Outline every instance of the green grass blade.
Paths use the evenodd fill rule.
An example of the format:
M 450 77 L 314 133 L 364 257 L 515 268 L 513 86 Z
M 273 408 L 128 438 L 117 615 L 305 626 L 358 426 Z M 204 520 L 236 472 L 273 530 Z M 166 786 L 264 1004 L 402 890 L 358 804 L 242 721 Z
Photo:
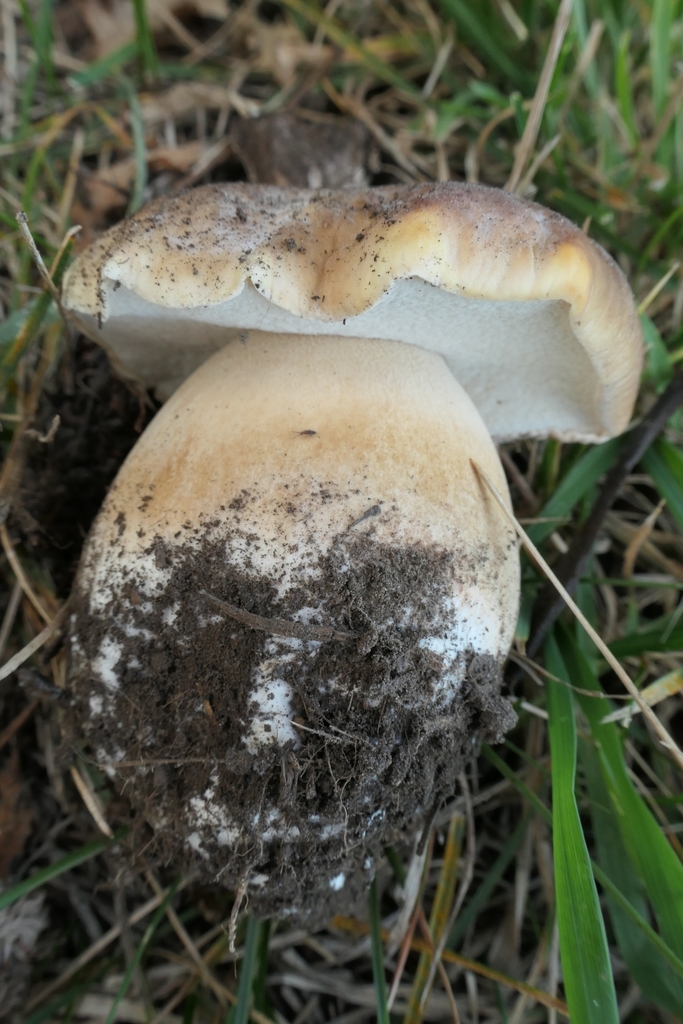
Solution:
M 617 819 L 623 846 L 645 888 L 653 908 L 662 937 L 679 958 L 683 957 L 683 867 L 645 803 L 636 791 L 629 777 L 624 760 L 621 738 L 615 723 L 603 723 L 602 718 L 612 710 L 609 701 L 576 694 L 582 709 L 588 720 L 598 750 L 604 781 Z M 570 677 L 580 688 L 602 692 L 589 664 L 569 635 L 562 633 L 561 639 L 563 654 Z
M 502 760 L 488 744 L 482 743 L 481 753 L 496 767 L 501 774 L 509 780 L 547 824 L 552 825 L 552 813 L 541 800 L 517 775 L 515 771 Z
M 266 1015 L 270 1015 L 270 1007 L 266 992 L 266 983 L 268 972 L 269 945 L 271 926 L 270 920 L 265 920 L 261 926 L 257 954 L 257 962 L 253 985 L 254 997 L 254 1009 Z
M 480 912 L 485 907 L 507 868 L 514 858 L 530 823 L 531 816 L 528 812 L 519 823 L 513 832 L 506 840 L 499 854 L 472 898 L 465 906 L 459 916 L 449 936 L 448 947 L 454 949 L 463 937 Z
M 147 15 L 146 0 L 132 0 L 136 26 L 136 45 L 140 67 L 143 77 L 150 78 L 156 75 L 158 68 L 158 58 Z
M 15 368 L 20 359 L 41 328 L 52 306 L 53 302 L 50 292 L 46 290 L 38 297 L 24 321 L 19 327 L 9 348 L 4 354 L 0 366 L 0 388 L 5 385 L 8 377 Z M 58 288 L 70 258 L 70 250 L 71 246 L 67 246 L 52 277 L 55 284 Z
M 101 839 L 89 844 L 67 855 L 54 863 L 30 876 L 0 895 L 0 910 L 10 906 L 21 897 L 75 867 L 94 857 L 110 846 L 121 840 L 123 833 L 119 833 L 111 839 Z
M 644 886 L 629 858 L 624 856 L 624 849 L 618 819 L 602 775 L 599 755 L 594 741 L 587 739 L 580 742 L 580 759 L 583 766 L 591 805 L 591 815 L 599 862 L 604 874 L 625 899 L 626 906 L 613 896 L 613 890 L 608 888 L 607 902 L 618 947 L 635 981 L 650 1000 L 676 1014 L 683 1015 L 683 978 L 673 970 L 669 956 L 663 957 L 662 951 L 653 945 L 652 936 L 676 959 L 683 972 L 683 965 L 648 925 L 649 912 Z M 642 924 L 635 924 L 629 912 L 630 908 L 639 914 Z M 643 923 L 649 933 L 644 933 Z
M 262 924 L 252 915 L 248 917 L 244 951 L 237 993 L 237 1002 L 231 1009 L 227 1017 L 227 1024 L 248 1024 L 251 1007 L 254 981 Z
M 5 354 L 3 350 L 13 343 L 19 331 L 23 328 L 30 311 L 32 310 L 34 304 L 27 304 L 27 305 L 10 313 L 5 319 L 0 322 L 0 353 Z
M 600 445 L 595 446 L 584 453 L 565 475 L 549 499 L 538 514 L 538 518 L 548 518 L 553 519 L 570 515 L 575 506 L 583 499 L 615 462 L 621 447 L 622 439 L 617 438 Z M 531 524 L 527 532 L 530 538 L 537 546 L 559 527 L 557 522 Z
M 53 17 L 53 0 L 42 0 L 38 13 L 34 43 L 39 65 L 46 78 L 49 93 L 55 92 L 56 84 L 55 70 L 52 57 Z
M 642 933 L 662 957 L 665 963 L 669 965 L 677 977 L 683 980 L 683 962 L 667 945 L 621 891 L 617 887 L 610 878 L 598 864 L 592 862 L 593 873 L 596 879 L 606 891 L 608 896 L 629 919 Z
M 645 631 L 633 633 L 613 642 L 608 645 L 615 657 L 622 658 L 641 655 L 647 652 L 660 652 L 679 651 L 683 650 L 683 626 L 671 629 L 671 617 L 667 616 L 665 621 L 656 627 Z
M 335 44 L 356 54 L 359 61 L 381 81 L 393 86 L 402 92 L 412 97 L 420 106 L 424 106 L 424 100 L 419 89 L 391 66 L 377 57 L 352 34 L 348 32 L 315 5 L 304 0 L 282 0 L 289 9 L 305 18 L 317 26 L 321 27 Z
M 666 498 L 668 510 L 675 518 L 679 526 L 683 531 L 683 452 L 678 448 L 661 437 L 645 454 L 641 460 L 644 467 L 650 475 L 662 496 Z
M 573 1024 L 618 1024 L 619 1017 L 605 928 L 574 792 L 577 741 L 572 692 L 563 684 L 548 680 L 549 733 L 552 765 L 553 809 L 553 844 L 557 909 L 564 987 Z M 555 638 L 551 636 L 546 642 L 546 665 L 549 671 L 562 678 L 567 676 Z
M 615 59 L 615 94 L 620 115 L 628 133 L 631 144 L 635 145 L 638 138 L 636 123 L 632 70 L 630 60 L 631 34 L 629 30 L 624 30 L 621 35 Z
M 653 322 L 646 314 L 642 314 L 640 318 L 643 331 L 646 359 L 646 372 L 645 379 L 651 380 L 658 394 L 662 392 L 671 379 L 673 372 L 673 367 L 668 349 L 663 340 L 659 331 Z
M 506 76 L 520 88 L 529 87 L 529 79 L 522 66 L 511 59 L 492 36 L 488 26 L 483 23 L 476 6 L 460 0 L 438 0 L 447 17 L 453 21 L 487 58 L 493 69 Z
M 369 891 L 369 913 L 371 929 L 371 952 L 374 983 L 377 1005 L 377 1018 L 378 1024 L 390 1024 L 387 1000 L 387 996 L 383 949 L 381 931 L 381 920 L 377 890 L 376 881 L 374 878 Z
M 634 924 L 657 950 L 677 974 L 683 963 L 652 929 L 645 919 L 641 916 L 598 865 L 591 860 L 591 867 L 595 877 Z M 527 801 L 531 800 L 536 810 L 552 829 L 552 814 L 509 766 L 487 745 L 483 743 L 482 752 L 487 758 L 515 787 Z
M 155 912 L 153 917 L 146 929 L 140 942 L 130 962 L 122 980 L 118 991 L 109 1011 L 105 1024 L 112 1024 L 116 1020 L 118 1007 L 121 1001 L 125 996 L 135 972 L 141 961 L 146 949 L 172 900 L 180 883 L 179 877 L 170 888 L 164 899 Z
M 666 102 L 670 75 L 670 53 L 672 26 L 675 8 L 678 4 L 673 0 L 654 0 L 652 8 L 652 17 L 650 25 L 650 55 L 652 88 L 655 116 L 659 116 L 662 112 Z
M 136 42 L 130 42 L 113 51 L 92 64 L 83 71 L 74 73 L 71 77 L 72 81 L 83 88 L 87 88 L 98 83 L 110 75 L 118 71 L 135 57 L 138 51 Z
M 140 105 L 137 94 L 131 83 L 126 79 L 125 84 L 128 92 L 131 118 L 131 124 L 134 146 L 135 168 L 135 176 L 127 213 L 129 215 L 137 211 L 143 203 L 145 190 L 148 178 L 147 169 L 147 157 L 144 125 Z

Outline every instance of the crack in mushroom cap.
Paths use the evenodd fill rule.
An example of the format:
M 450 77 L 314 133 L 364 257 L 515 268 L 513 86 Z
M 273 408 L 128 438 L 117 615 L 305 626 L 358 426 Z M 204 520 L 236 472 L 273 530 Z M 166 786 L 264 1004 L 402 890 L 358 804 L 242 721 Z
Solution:
M 344 335 L 402 341 L 440 352 L 475 403 L 495 439 L 550 435 L 565 440 L 600 441 L 625 429 L 634 404 L 642 362 L 642 333 L 627 280 L 608 254 L 565 218 L 540 206 L 495 189 L 460 183 L 429 184 L 336 191 L 292 189 L 240 184 L 209 185 L 175 197 L 157 199 L 98 239 L 74 262 L 65 279 L 63 299 L 85 332 L 106 346 L 121 370 L 167 397 L 184 378 L 230 338 L 258 332 Z

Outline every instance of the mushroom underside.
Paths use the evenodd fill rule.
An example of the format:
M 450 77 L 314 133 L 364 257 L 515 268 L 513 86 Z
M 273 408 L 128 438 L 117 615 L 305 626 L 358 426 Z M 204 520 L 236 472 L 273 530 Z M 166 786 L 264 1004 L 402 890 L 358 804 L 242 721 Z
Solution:
M 302 317 L 269 301 L 248 281 L 236 296 L 212 305 L 178 308 L 156 305 L 115 281 L 105 280 L 100 286 L 107 317 L 101 321 L 83 312 L 77 317 L 82 328 L 105 346 L 118 366 L 156 390 L 157 397 L 165 401 L 182 382 L 211 355 L 233 339 L 257 338 L 261 332 L 382 339 L 413 344 L 443 356 L 454 375 L 471 397 L 492 436 L 499 441 L 541 434 L 591 441 L 607 437 L 612 425 L 606 421 L 599 367 L 592 363 L 570 324 L 569 303 L 559 300 L 507 301 L 461 296 L 414 277 L 396 281 L 382 299 L 364 312 L 341 321 Z

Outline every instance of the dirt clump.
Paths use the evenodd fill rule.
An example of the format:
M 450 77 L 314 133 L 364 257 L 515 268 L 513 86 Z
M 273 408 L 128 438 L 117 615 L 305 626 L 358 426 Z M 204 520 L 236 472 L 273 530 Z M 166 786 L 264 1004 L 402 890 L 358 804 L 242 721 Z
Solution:
M 141 598 L 142 583 L 131 570 L 124 587 L 106 608 L 92 606 L 86 589 L 76 585 L 71 630 L 71 704 L 67 722 L 73 742 L 85 739 L 93 757 L 114 778 L 134 810 L 133 846 L 144 844 L 147 861 L 197 870 L 201 879 L 233 887 L 246 886 L 250 909 L 261 916 L 280 915 L 314 926 L 361 897 L 374 873 L 375 857 L 384 845 L 416 834 L 442 800 L 454 793 L 456 778 L 482 737 L 496 741 L 516 720 L 508 702 L 499 696 L 500 666 L 494 658 L 467 651 L 447 659 L 446 610 L 461 568 L 454 554 L 426 546 L 394 547 L 374 540 L 371 530 L 360 537 L 348 534 L 324 555 L 310 584 L 301 580 L 282 597 L 265 578 L 237 572 L 225 559 L 231 539 L 207 527 L 190 548 L 152 539 L 149 550 L 168 574 L 155 599 Z M 334 626 L 332 640 L 305 639 L 329 633 Z M 250 614 L 238 622 L 234 608 Z M 279 636 L 268 629 L 278 619 Z M 286 636 L 288 620 L 298 627 Z M 232 608 L 229 614 L 212 597 Z

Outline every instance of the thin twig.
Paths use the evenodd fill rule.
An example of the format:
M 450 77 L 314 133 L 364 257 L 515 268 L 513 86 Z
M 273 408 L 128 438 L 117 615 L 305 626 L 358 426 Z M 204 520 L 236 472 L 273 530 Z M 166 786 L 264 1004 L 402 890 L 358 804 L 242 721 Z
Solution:
M 74 133 L 71 152 L 68 167 L 58 211 L 60 233 L 65 232 L 74 198 L 78 177 L 78 172 L 83 154 L 85 139 L 85 133 L 79 126 Z
M 88 779 L 81 773 L 76 765 L 70 766 L 70 773 L 73 781 L 87 809 L 100 831 L 109 838 L 113 838 L 114 834 L 105 817 L 99 800 Z
M 169 905 L 166 910 L 167 917 L 177 935 L 190 956 L 204 982 L 215 994 L 221 1006 L 225 1006 L 227 1001 L 226 990 L 213 975 L 173 908 Z M 148 870 L 144 873 L 149 884 L 157 896 L 162 899 L 164 895 L 163 890 L 152 872 Z
M 25 211 L 20 210 L 15 215 L 20 231 L 29 249 L 40 274 L 53 299 L 58 306 L 63 317 L 65 319 L 61 304 L 61 299 L 57 288 L 54 283 L 39 251 L 29 227 L 28 221 L 28 217 Z
M 4 652 L 11 633 L 24 592 L 20 582 L 17 578 L 10 594 L 10 598 L 0 628 L 0 658 Z
M 17 556 L 5 523 L 1 523 L 0 528 L 0 541 L 17 580 L 21 585 L 23 592 L 36 610 L 46 623 L 51 623 L 52 617 L 45 608 L 31 585 Z
M 423 991 L 419 1008 L 424 1011 L 438 965 L 441 961 L 449 938 L 462 907 L 474 875 L 474 866 L 476 858 L 476 838 L 474 816 L 471 795 L 467 779 L 464 773 L 460 773 L 458 780 L 464 803 L 465 815 L 467 823 L 467 853 L 458 893 L 447 922 L 436 946 L 429 973 Z
M 48 624 L 44 630 L 40 633 L 0 668 L 0 681 L 6 678 L 10 675 L 43 646 L 47 643 L 50 638 L 57 630 L 61 624 L 66 610 L 65 604 L 55 618 Z
M 527 535 L 507 506 L 502 496 L 484 470 L 471 460 L 472 466 L 489 489 L 498 504 L 516 531 L 523 545 L 547 576 L 615 673 L 635 700 L 643 714 L 650 723 L 664 748 L 671 752 L 679 767 L 683 768 L 683 753 L 673 739 L 660 720 L 644 700 L 641 693 L 594 628 L 581 611 L 539 551 Z
M 437 947 L 435 947 L 429 928 L 428 922 L 421 904 L 418 908 L 418 922 L 425 941 L 430 948 L 430 953 L 432 957 L 432 964 L 436 964 L 437 969 L 449 1003 L 454 1024 L 460 1024 L 460 1018 L 458 1009 L 449 978 L 442 960 L 440 956 L 437 956 Z M 426 1005 L 429 990 L 426 985 L 423 995 L 423 1000 Z
M 354 632 L 333 627 L 311 625 L 295 621 L 278 618 L 268 618 L 254 614 L 221 600 L 205 590 L 201 589 L 199 593 L 221 608 L 224 613 L 239 622 L 253 629 L 270 633 L 279 636 L 292 637 L 308 641 L 320 641 L 339 640 L 343 641 L 356 638 L 358 634 Z
M 573 592 L 586 567 L 594 542 L 608 512 L 624 482 L 666 424 L 668 420 L 683 402 L 683 372 L 680 369 L 652 408 L 626 438 L 618 458 L 604 480 L 590 514 L 574 538 L 566 555 L 562 556 L 555 569 L 556 576 L 569 593 Z M 535 604 L 535 610 L 526 652 L 532 657 L 538 652 L 547 633 L 564 607 L 564 601 L 549 582 L 541 590 Z
M 537 1002 L 549 1008 L 554 1008 L 565 1017 L 569 1017 L 567 1005 L 560 999 L 517 979 L 508 976 L 493 968 L 448 949 L 444 949 L 442 959 L 448 963 L 455 964 L 463 969 L 509 987 L 515 991 L 527 994 Z M 365 935 L 369 934 L 370 928 L 368 923 L 340 915 L 336 915 L 331 924 L 337 928 Z M 417 952 L 432 952 L 426 942 L 413 938 L 412 949 Z M 382 934 L 383 941 L 387 940 L 388 932 L 383 929 Z
M 653 287 L 642 301 L 638 304 L 637 311 L 639 315 L 645 313 L 649 307 L 680 267 L 680 261 L 675 261 L 669 269 Z
M 107 932 L 74 960 L 56 979 L 49 984 L 30 1000 L 26 1008 L 29 1012 L 39 1005 L 71 979 L 78 971 L 101 953 L 120 936 L 122 928 L 121 924 L 116 924 Z M 138 923 L 159 907 L 166 897 L 168 890 L 149 900 L 132 913 L 128 919 L 128 925 L 132 926 Z M 180 883 L 176 891 L 179 892 L 193 881 L 189 878 Z
M 505 191 L 516 192 L 536 142 L 543 116 L 554 71 L 569 23 L 573 0 L 562 0 L 556 18 L 551 38 L 532 105 L 516 154 L 512 171 L 505 187 Z

